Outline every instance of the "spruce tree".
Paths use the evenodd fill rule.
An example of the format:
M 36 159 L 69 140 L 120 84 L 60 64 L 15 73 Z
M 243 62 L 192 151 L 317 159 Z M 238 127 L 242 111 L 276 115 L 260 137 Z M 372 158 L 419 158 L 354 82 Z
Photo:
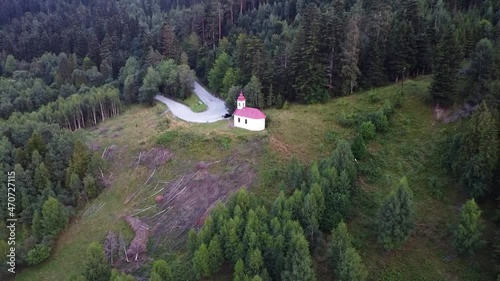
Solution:
M 214 235 L 214 236 L 210 242 L 208 248 L 210 263 L 211 272 L 214 273 L 219 271 L 221 267 L 224 260 L 224 256 L 223 254 L 221 245 L 220 240 L 218 235 Z
M 470 121 L 466 124 L 461 136 L 458 151 L 454 153 L 455 158 L 452 164 L 452 168 L 456 176 L 460 178 L 470 196 L 475 197 L 484 197 L 490 192 L 497 163 L 499 159 L 499 135 L 493 132 L 498 132 L 497 123 L 487 104 L 483 101 L 479 107 L 473 114 Z
M 212 273 L 211 269 L 212 269 L 211 265 L 210 256 L 208 249 L 205 243 L 202 243 L 199 248 L 194 254 L 193 259 L 193 266 L 196 273 L 197 278 L 203 278 L 210 277 Z
M 66 211 L 64 206 L 56 199 L 50 196 L 45 202 L 42 207 L 41 216 L 41 224 L 43 228 L 43 234 L 57 236 L 63 231 L 66 226 L 68 222 L 68 215 Z
M 163 260 L 159 259 L 161 260 L 156 260 L 153 264 L 153 268 L 152 268 L 150 281 L 168 281 L 172 279 L 172 271 L 168 264 Z
M 476 249 L 484 245 L 484 241 L 481 239 L 483 227 L 480 216 L 481 216 L 481 212 L 474 199 L 470 199 L 463 205 L 460 214 L 458 223 L 455 226 L 453 232 L 453 245 L 456 251 L 460 254 L 473 254 Z
M 347 230 L 347 226 L 344 222 L 340 222 L 337 227 L 333 231 L 332 236 L 332 240 L 329 247 L 330 262 L 336 276 L 336 280 L 345 281 L 360 281 L 365 280 L 367 276 L 367 272 L 364 266 L 363 266 L 361 258 L 351 243 L 351 237 Z
M 405 176 L 400 182 L 398 188 L 387 197 L 379 213 L 378 224 L 378 240 L 385 249 L 394 249 L 399 247 L 410 235 L 414 227 L 416 216 L 412 193 L 408 186 Z
M 437 45 L 434 55 L 433 80 L 431 86 L 431 94 L 435 102 L 443 106 L 448 106 L 454 103 L 456 96 L 456 86 L 457 74 L 461 57 L 457 46 L 458 44 L 453 29 L 449 28 L 445 32 L 442 38 Z
M 109 281 L 111 274 L 111 270 L 102 247 L 100 244 L 94 242 L 89 245 L 87 249 L 85 260 L 83 267 L 83 275 L 87 280 L 100 281 Z

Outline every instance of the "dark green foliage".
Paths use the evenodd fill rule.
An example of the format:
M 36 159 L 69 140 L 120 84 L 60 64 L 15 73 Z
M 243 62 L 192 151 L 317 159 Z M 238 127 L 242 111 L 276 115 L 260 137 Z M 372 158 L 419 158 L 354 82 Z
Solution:
M 151 273 L 150 281 L 166 281 L 171 280 L 172 276 L 172 271 L 168 264 L 163 260 L 157 260 L 153 263 L 153 267 Z
M 134 281 L 136 280 L 134 276 L 125 274 L 126 273 L 122 273 L 116 269 L 113 269 L 111 272 L 111 276 L 109 281 Z M 161 279 L 159 280 L 155 280 L 158 281 L 162 281 Z M 166 278 L 165 280 L 167 280 Z
M 62 204 L 56 199 L 50 196 L 45 202 L 42 207 L 41 216 L 42 233 L 45 235 L 50 235 L 57 236 L 63 231 L 66 226 L 68 222 L 68 216 L 67 212 Z
M 29 265 L 35 265 L 40 263 L 46 259 L 50 256 L 51 248 L 43 244 L 39 244 L 29 251 L 27 255 L 27 259 L 26 259 Z
M 143 103 L 153 104 L 153 98 L 158 94 L 159 90 L 159 86 L 161 82 L 161 79 L 159 74 L 153 67 L 149 67 L 143 81 L 142 85 L 139 90 L 139 101 Z
M 354 156 L 352 152 L 350 143 L 344 140 L 340 140 L 338 143 L 336 148 L 332 156 L 332 163 L 335 168 L 340 172 L 345 171 L 348 179 L 349 184 L 353 185 L 357 177 L 357 171 L 356 164 L 354 160 Z
M 287 168 L 288 174 L 287 179 L 288 177 L 286 189 L 288 193 L 292 193 L 295 189 L 299 188 L 303 180 L 303 167 L 296 156 L 294 155 L 291 160 Z
M 329 248 L 330 263 L 336 275 L 336 280 L 349 281 L 361 281 L 367 278 L 368 273 L 362 263 L 361 257 L 351 243 L 351 238 L 349 232 L 348 234 L 347 226 L 344 222 L 340 222 L 337 227 L 333 230 L 332 237 Z
M 68 168 L 67 172 L 66 185 L 67 188 L 72 188 L 69 186 L 70 182 L 70 178 L 73 174 L 77 175 L 80 179 L 85 177 L 85 175 L 87 172 L 90 159 L 90 156 L 85 145 L 81 141 L 76 141 L 74 145 L 73 152 Z
M 473 199 L 466 202 L 462 207 L 460 214 L 459 219 L 457 223 L 453 229 L 453 245 L 456 251 L 460 254 L 473 254 L 475 250 L 476 250 L 484 245 L 484 241 L 481 239 L 483 227 L 480 216 L 481 216 L 481 212 L 479 208 Z
M 492 133 L 498 131 L 496 122 L 487 104 L 484 101 L 473 114 L 471 118 L 463 127 L 462 132 L 454 137 L 455 141 L 449 144 L 450 148 L 448 154 L 452 170 L 457 177 L 461 180 L 470 196 L 475 197 L 482 197 L 487 195 L 491 190 L 493 184 L 493 178 L 499 156 L 499 143 L 498 134 Z
M 109 265 L 105 257 L 105 254 L 103 250 L 101 245 L 97 243 L 92 243 L 88 246 L 83 267 L 83 275 L 87 280 L 102 281 L 109 281 L 111 274 L 111 270 Z
M 437 45 L 434 55 L 433 80 L 431 87 L 431 94 L 435 102 L 443 106 L 447 106 L 452 105 L 456 97 L 456 86 L 457 74 L 460 61 L 460 53 L 458 49 L 458 44 L 453 29 L 447 29 L 442 38 Z
M 370 140 L 374 138 L 375 137 L 376 129 L 375 125 L 370 121 L 368 121 L 361 123 L 361 125 L 359 127 L 359 132 L 363 139 L 368 140 Z
M 366 156 L 367 150 L 366 144 L 363 138 L 359 133 L 354 139 L 352 145 L 352 152 L 356 160 L 357 159 L 362 159 Z
M 411 233 L 414 227 L 416 216 L 412 193 L 408 186 L 406 178 L 402 178 L 396 190 L 388 196 L 379 212 L 378 225 L 378 240 L 385 249 L 394 249 L 400 247 L 409 236 Z
M 208 251 L 207 247 L 205 243 L 202 243 L 198 250 L 194 252 L 193 259 L 193 266 L 196 273 L 197 278 L 205 278 L 210 276 L 213 274 L 212 269 L 212 262 L 210 259 L 210 255 Z

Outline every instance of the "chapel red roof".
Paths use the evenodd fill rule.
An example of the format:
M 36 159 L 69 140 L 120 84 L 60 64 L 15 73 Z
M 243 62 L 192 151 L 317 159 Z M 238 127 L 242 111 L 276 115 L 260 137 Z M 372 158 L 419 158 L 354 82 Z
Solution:
M 246 100 L 244 96 L 242 91 L 241 90 L 239 97 L 236 99 L 239 101 L 245 101 Z
M 263 112 L 258 109 L 249 107 L 244 107 L 241 109 L 236 109 L 234 113 L 235 117 L 236 115 L 238 116 L 245 117 L 253 119 L 262 119 L 266 118 L 266 116 Z

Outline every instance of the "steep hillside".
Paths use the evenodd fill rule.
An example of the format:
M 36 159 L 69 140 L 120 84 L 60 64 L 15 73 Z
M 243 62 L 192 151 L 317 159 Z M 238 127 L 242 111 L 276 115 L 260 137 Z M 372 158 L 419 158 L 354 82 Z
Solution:
M 278 193 L 278 182 L 286 177 L 286 170 L 290 156 L 295 155 L 306 165 L 330 155 L 340 138 L 352 139 L 356 131 L 346 120 L 383 108 L 388 99 L 394 108 L 385 133 L 377 133 L 374 139 L 368 143 L 368 155 L 358 161 L 360 173 L 351 214 L 347 221 L 356 246 L 368 268 L 370 280 L 492 280 L 492 265 L 487 252 L 477 255 L 472 263 L 456 256 L 451 248 L 448 228 L 457 216 L 459 207 L 465 200 L 462 189 L 453 182 L 440 167 L 437 146 L 445 126 L 434 119 L 433 109 L 427 105 L 429 77 L 404 81 L 404 95 L 400 97 L 401 83 L 334 99 L 328 103 L 312 105 L 292 105 L 282 110 L 267 110 L 269 125 L 265 132 L 255 133 L 229 127 L 228 120 L 210 124 L 190 124 L 172 119 L 161 105 L 151 108 L 133 106 L 114 119 L 105 121 L 93 130 L 80 132 L 88 135 L 88 146 L 97 150 L 109 161 L 109 188 L 83 210 L 64 233 L 50 259 L 40 265 L 22 271 L 15 280 L 65 280 L 69 273 L 79 275 L 86 245 L 94 241 L 103 242 L 109 230 L 122 235 L 128 244 L 134 235 L 123 219 L 125 215 L 134 215 L 144 221 L 151 228 L 147 252 L 126 266 L 137 276 L 144 276 L 152 258 L 172 259 L 173 255 L 182 258 L 185 252 L 186 228 L 175 232 L 168 226 L 170 221 L 158 219 L 166 209 L 162 204 L 155 203 L 156 195 L 172 196 L 159 190 L 163 187 L 174 195 L 182 192 L 185 196 L 176 197 L 178 213 L 172 212 L 168 216 L 178 217 L 187 226 L 199 226 L 216 199 L 224 200 L 229 193 L 244 185 L 265 202 L 272 202 Z M 409 185 L 415 195 L 418 215 L 416 229 L 407 242 L 399 250 L 385 251 L 376 242 L 375 222 L 381 201 L 404 175 L 408 178 Z M 313 253 L 318 280 L 330 280 L 332 276 L 323 246 Z M 168 157 L 156 164 L 141 158 L 154 148 L 168 149 Z M 226 268 L 212 280 L 231 279 L 231 270 Z M 183 205 L 195 204 L 197 208 L 187 208 Z M 212 183 L 217 183 L 217 193 L 212 188 Z M 492 240 L 488 227 L 486 238 Z

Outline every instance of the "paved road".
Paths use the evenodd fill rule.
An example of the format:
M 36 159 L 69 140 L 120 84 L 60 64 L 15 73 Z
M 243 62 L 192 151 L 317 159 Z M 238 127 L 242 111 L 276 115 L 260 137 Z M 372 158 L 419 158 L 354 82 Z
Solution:
M 155 99 L 167 105 L 170 110 L 172 114 L 179 118 L 189 122 L 202 123 L 209 123 L 218 121 L 223 119 L 223 115 L 227 114 L 227 110 L 224 101 L 221 100 L 213 96 L 207 91 L 197 82 L 195 82 L 194 86 L 194 93 L 199 97 L 201 101 L 207 105 L 207 109 L 203 112 L 197 113 L 193 112 L 189 107 L 173 100 L 165 97 L 161 95 L 157 95 Z

